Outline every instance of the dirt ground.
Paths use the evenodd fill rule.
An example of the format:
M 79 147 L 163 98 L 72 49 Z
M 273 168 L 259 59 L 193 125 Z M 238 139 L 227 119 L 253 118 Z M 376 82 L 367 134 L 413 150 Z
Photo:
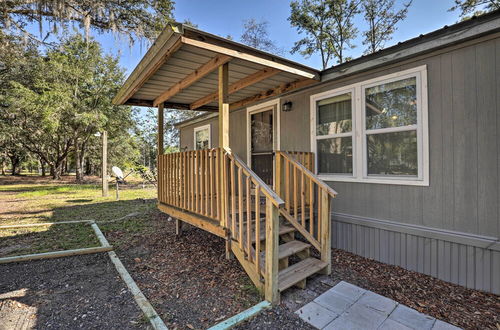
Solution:
M 119 276 L 106 253 L 89 255 L 0 265 L 0 330 L 15 329 L 144 329 L 149 328 L 149 323 L 143 318 L 142 313 L 124 283 Z
M 225 260 L 225 240 L 192 226 L 184 225 L 183 235 L 177 239 L 175 235 L 175 221 L 168 220 L 168 216 L 154 211 L 154 220 L 151 224 L 154 228 L 153 233 L 146 237 L 140 235 L 128 241 L 127 245 L 121 245 L 117 252 L 122 261 L 169 328 L 176 329 L 205 329 L 258 303 L 263 300 L 244 271 L 236 260 Z M 120 231 L 104 232 L 111 244 L 120 239 Z

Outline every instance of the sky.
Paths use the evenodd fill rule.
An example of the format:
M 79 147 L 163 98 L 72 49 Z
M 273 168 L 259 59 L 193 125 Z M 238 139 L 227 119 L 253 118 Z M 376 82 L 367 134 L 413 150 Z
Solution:
M 293 47 L 294 42 L 301 38 L 295 28 L 291 27 L 287 19 L 290 13 L 289 0 L 254 0 L 250 1 L 240 0 L 177 0 L 175 6 L 174 16 L 176 20 L 181 22 L 187 19 L 198 25 L 199 29 L 215 34 L 223 36 L 231 35 L 238 42 L 243 29 L 243 20 L 251 18 L 262 19 L 269 22 L 269 34 L 271 39 L 286 50 L 284 57 L 317 69 L 321 69 L 321 61 L 319 55 L 314 55 L 307 59 L 298 54 L 291 54 L 287 51 Z M 448 9 L 453 6 L 454 0 L 413 0 L 405 21 L 399 23 L 391 41 L 385 45 L 388 46 L 435 30 L 447 25 L 457 23 L 460 14 L 456 11 L 450 13 Z M 121 65 L 130 73 L 147 51 L 147 47 L 136 45 L 130 48 L 126 40 L 118 41 L 111 35 L 94 35 L 108 51 L 116 54 L 119 52 Z M 354 58 L 363 54 L 363 48 L 360 37 L 355 43 L 360 45 L 347 53 Z M 363 30 L 364 23 L 360 16 L 355 23 L 359 30 Z M 401 4 L 402 0 L 396 0 L 396 4 Z

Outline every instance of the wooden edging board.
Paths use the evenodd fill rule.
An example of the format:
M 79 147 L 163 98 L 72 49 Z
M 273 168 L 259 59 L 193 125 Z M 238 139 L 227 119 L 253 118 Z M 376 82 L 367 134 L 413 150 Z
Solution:
M 124 266 L 114 251 L 110 251 L 108 254 L 116 269 L 120 275 L 122 279 L 126 284 L 133 296 L 136 302 L 144 314 L 149 320 L 153 328 L 157 330 L 166 330 L 168 329 L 160 317 L 144 295 Z M 93 223 L 92 226 L 102 246 L 110 246 L 107 240 L 97 225 L 98 224 Z
M 25 261 L 46 259 L 55 258 L 78 255 L 90 254 L 95 253 L 106 252 L 110 251 L 114 248 L 108 243 L 107 245 L 103 245 L 96 247 L 84 248 L 49 252 L 33 254 L 21 255 L 17 256 L 5 257 L 0 258 L 0 264 Z M 87 223 L 91 225 L 97 236 L 98 234 L 94 226 L 98 227 L 93 220 L 81 220 L 79 221 L 67 221 L 46 223 L 24 224 L 12 225 L 8 225 L 0 226 L 0 230 L 3 229 L 8 229 L 32 227 L 47 226 L 62 224 L 66 224 Z
M 223 330 L 230 329 L 241 323 L 246 320 L 258 314 L 265 309 L 270 308 L 272 304 L 267 301 L 262 301 L 256 305 L 222 322 L 217 324 L 207 330 Z

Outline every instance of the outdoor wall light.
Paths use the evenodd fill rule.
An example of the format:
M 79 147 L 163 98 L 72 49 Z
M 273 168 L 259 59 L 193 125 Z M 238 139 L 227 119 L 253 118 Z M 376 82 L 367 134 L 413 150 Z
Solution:
M 292 104 L 294 104 L 290 101 L 286 101 L 288 102 L 283 103 L 282 107 L 282 111 L 287 112 L 291 111 L 292 109 Z

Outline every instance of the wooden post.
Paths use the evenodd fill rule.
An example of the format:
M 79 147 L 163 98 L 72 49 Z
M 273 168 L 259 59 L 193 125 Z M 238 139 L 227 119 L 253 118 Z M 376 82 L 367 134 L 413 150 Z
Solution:
M 275 154 L 275 166 L 276 170 L 275 172 L 274 189 L 276 192 L 278 196 L 282 197 L 281 191 L 282 175 L 282 170 L 281 155 L 279 151 L 278 150 Z
M 158 155 L 162 155 L 164 152 L 164 103 L 160 103 L 158 107 L 158 142 L 157 140 L 158 146 Z
M 107 167 L 107 131 L 103 131 L 102 134 L 102 196 L 104 197 L 108 197 L 108 188 Z
M 277 208 L 271 201 L 268 196 L 266 199 L 266 230 L 265 253 L 265 299 L 273 304 L 279 303 L 278 280 L 278 261 L 279 239 L 278 235 L 279 229 L 279 213 Z
M 229 114 L 228 91 L 228 63 L 219 66 L 218 72 L 219 74 L 218 80 L 219 108 L 219 146 L 222 148 L 229 148 Z
M 330 207 L 330 199 L 328 193 L 325 189 L 321 189 L 321 215 L 320 213 L 319 218 L 321 229 L 320 231 L 321 235 L 320 239 L 321 249 L 321 260 L 326 263 L 329 265 L 321 272 L 327 275 L 331 274 L 331 230 Z
M 181 220 L 177 219 L 175 219 L 176 223 L 176 236 L 178 237 L 182 235 L 182 230 L 183 224 Z
M 221 224 L 224 228 L 227 228 L 228 221 L 226 212 L 228 207 L 227 202 L 227 171 L 225 159 L 225 148 L 229 148 L 229 114 L 228 91 L 228 63 L 218 66 L 218 94 L 219 116 L 219 147 L 221 148 L 219 160 L 220 164 L 220 187 L 219 191 L 221 195 L 219 201 L 221 206 L 219 215 Z M 226 236 L 226 258 L 231 259 L 231 245 L 230 237 Z

